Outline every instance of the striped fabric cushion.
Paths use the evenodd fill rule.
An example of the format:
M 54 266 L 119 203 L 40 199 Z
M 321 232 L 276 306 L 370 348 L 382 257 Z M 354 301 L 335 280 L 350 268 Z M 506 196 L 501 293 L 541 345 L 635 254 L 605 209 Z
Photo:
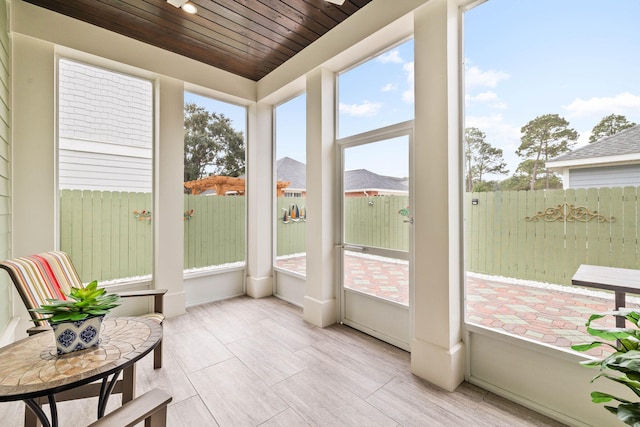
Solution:
M 0 267 L 8 271 L 25 305 L 29 309 L 38 307 L 49 299 L 66 299 L 65 294 L 69 293 L 71 287 L 83 287 L 82 283 L 68 255 L 60 251 L 53 251 L 35 255 L 7 260 L 0 262 Z M 29 312 L 33 319 L 39 319 L 43 316 L 34 312 Z

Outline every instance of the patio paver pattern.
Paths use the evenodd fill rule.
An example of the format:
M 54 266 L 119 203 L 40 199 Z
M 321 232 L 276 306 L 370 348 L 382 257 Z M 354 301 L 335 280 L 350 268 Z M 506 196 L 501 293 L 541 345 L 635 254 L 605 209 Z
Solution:
M 566 286 L 529 283 L 525 284 L 520 281 L 468 273 L 466 280 L 466 314 L 468 322 L 547 344 L 568 349 L 571 345 L 590 342 L 594 340 L 586 331 L 585 322 L 591 314 L 607 311 L 613 309 L 613 295 Z M 345 286 L 393 301 L 406 304 L 408 300 L 408 263 L 384 261 L 378 257 L 370 257 L 359 255 L 352 256 L 348 255 L 345 259 L 346 279 Z M 278 261 L 278 266 L 304 274 L 305 268 L 305 257 L 295 257 Z M 613 317 L 599 322 L 600 325 L 614 327 Z M 595 356 L 601 356 L 603 349 L 594 349 L 589 352 Z M 627 301 L 627 307 L 640 307 L 637 303 Z

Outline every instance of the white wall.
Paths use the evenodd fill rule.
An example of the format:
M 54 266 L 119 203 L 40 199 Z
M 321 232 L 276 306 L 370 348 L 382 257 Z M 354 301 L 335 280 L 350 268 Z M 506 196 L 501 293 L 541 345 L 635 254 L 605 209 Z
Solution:
M 58 165 L 59 189 L 152 192 L 152 149 L 154 137 L 153 128 L 153 81 L 62 58 L 58 62 L 58 134 L 59 152 Z
M 0 0 L 0 48 L 0 259 L 7 259 L 10 255 L 10 247 L 11 231 L 10 222 L 11 218 L 10 205 L 11 201 L 10 182 L 10 164 L 11 130 L 10 126 L 11 114 L 11 48 L 8 31 L 9 25 L 7 0 Z M 13 291 L 13 286 L 6 273 L 0 273 L 0 335 L 8 327 L 12 314 L 11 307 Z M 13 333 L 9 331 L 9 336 Z
M 471 356 L 468 371 L 469 381 L 502 396 L 550 416 L 572 426 L 612 426 L 622 424 L 617 422 L 616 417 L 603 408 L 602 404 L 591 404 L 590 392 L 595 390 L 607 392 L 633 400 L 623 385 L 613 385 L 612 381 L 601 379 L 590 385 L 590 380 L 597 374 L 596 370 L 586 368 L 578 363 L 585 358 L 578 355 L 538 343 L 480 328 L 472 328 L 468 341 L 469 352 Z
M 640 186 L 640 164 L 631 164 L 627 165 L 617 165 L 569 169 L 567 183 L 569 185 L 564 188 L 590 188 L 611 187 Z

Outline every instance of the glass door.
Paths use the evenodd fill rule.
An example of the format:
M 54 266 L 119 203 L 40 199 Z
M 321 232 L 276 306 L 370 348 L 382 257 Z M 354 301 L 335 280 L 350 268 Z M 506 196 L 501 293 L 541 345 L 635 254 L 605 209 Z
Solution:
M 412 280 L 411 265 L 412 230 L 410 164 L 411 138 L 411 127 L 395 126 L 390 130 L 365 137 L 339 141 L 342 165 L 342 247 L 341 319 L 343 323 L 404 349 L 409 350 L 411 333 Z

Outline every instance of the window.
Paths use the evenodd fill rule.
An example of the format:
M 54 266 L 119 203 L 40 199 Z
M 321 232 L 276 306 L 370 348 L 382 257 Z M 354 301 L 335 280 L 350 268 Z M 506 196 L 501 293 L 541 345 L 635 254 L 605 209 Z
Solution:
M 153 90 L 151 81 L 63 58 L 58 62 L 58 178 L 60 194 L 60 248 L 71 256 L 83 282 L 94 280 L 103 281 L 152 275 L 152 225 Z
M 338 76 L 338 137 L 342 138 L 375 129 L 414 119 L 413 43 L 411 39 L 343 73 Z
M 306 206 L 305 202 L 306 192 L 306 95 L 303 94 L 276 107 L 275 112 L 275 118 L 276 188 L 276 266 L 280 268 L 300 274 L 306 274 Z
M 222 268 L 244 266 L 246 249 L 245 178 L 245 150 L 246 108 L 218 101 L 191 93 L 185 93 L 184 184 L 185 188 L 184 211 L 184 231 L 185 245 L 184 262 L 185 270 L 190 271 L 205 268 Z
M 465 15 L 465 241 L 467 280 L 466 322 L 565 348 L 577 343 L 592 342 L 583 325 L 589 315 L 613 308 L 613 295 L 568 286 L 581 263 L 637 269 L 640 264 L 636 239 L 622 236 L 638 236 L 636 217 L 640 210 L 637 197 L 639 184 L 602 187 L 574 188 L 572 182 L 564 180 L 571 172 L 554 165 L 555 160 L 571 152 L 576 168 L 594 162 L 597 157 L 621 155 L 617 144 L 591 145 L 589 136 L 597 134 L 599 125 L 617 123 L 623 126 L 605 126 L 613 143 L 617 131 L 640 122 L 640 85 L 632 70 L 637 67 L 635 57 L 623 54 L 632 51 L 640 40 L 632 18 L 631 3 L 584 3 L 578 10 L 569 3 L 532 0 L 517 2 L 493 0 L 468 11 Z M 616 170 L 614 165 L 599 164 L 594 170 L 578 169 L 585 174 Z M 594 51 L 598 52 L 596 62 L 607 67 L 593 67 Z M 599 154 L 588 156 L 591 147 L 599 147 Z M 556 136 L 545 137 L 544 129 L 551 129 Z M 540 19 L 545 20 L 545 31 L 539 32 Z M 587 182 L 603 181 L 592 175 Z

